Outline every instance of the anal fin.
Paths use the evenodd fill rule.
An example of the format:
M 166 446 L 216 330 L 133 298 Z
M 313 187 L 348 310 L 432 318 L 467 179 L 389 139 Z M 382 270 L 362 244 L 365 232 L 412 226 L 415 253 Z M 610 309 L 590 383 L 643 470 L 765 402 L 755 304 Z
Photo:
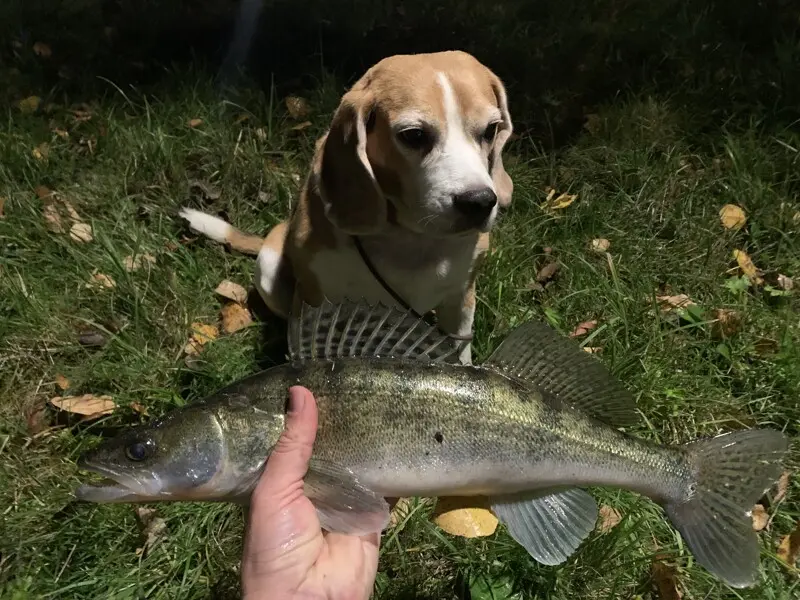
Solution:
M 560 564 L 567 560 L 594 528 L 598 513 L 596 503 L 593 497 L 582 489 L 572 488 L 548 494 L 532 496 L 526 495 L 494 496 L 490 499 L 493 512 L 507 527 L 511 536 L 519 543 L 540 563 L 551 566 Z

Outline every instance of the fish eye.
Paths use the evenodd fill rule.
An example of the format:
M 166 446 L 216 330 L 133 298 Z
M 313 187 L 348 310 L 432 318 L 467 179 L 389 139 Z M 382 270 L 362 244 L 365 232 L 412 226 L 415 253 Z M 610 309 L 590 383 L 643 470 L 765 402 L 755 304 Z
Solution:
M 148 447 L 145 443 L 141 442 L 135 442 L 126 447 L 125 450 L 126 457 L 131 460 L 136 462 L 141 461 L 145 459 L 149 453 L 148 451 Z
M 423 128 L 409 128 L 399 132 L 397 136 L 401 143 L 412 149 L 418 150 L 430 145 L 431 140 L 429 135 Z

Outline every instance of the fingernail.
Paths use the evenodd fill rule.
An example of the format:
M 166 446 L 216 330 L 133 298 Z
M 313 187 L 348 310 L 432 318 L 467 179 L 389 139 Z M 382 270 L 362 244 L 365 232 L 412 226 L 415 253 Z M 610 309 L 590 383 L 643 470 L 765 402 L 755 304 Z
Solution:
M 305 403 L 305 392 L 302 390 L 294 388 L 290 388 L 289 395 L 289 414 L 296 414 L 302 411 Z

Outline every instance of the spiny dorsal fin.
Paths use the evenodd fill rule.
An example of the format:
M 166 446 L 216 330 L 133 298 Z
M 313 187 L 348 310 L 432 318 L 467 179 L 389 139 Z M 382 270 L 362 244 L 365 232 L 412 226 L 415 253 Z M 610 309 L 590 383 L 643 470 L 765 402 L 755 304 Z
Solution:
M 611 425 L 626 425 L 638 422 L 639 418 L 633 397 L 619 382 L 614 379 L 601 362 L 584 352 L 574 343 L 543 323 L 530 321 L 515 328 L 487 360 L 485 366 L 495 367 L 515 377 L 531 382 L 543 391 L 552 394 L 565 403 Z
M 291 315 L 289 319 L 289 351 L 292 362 L 313 359 L 330 359 L 348 357 L 386 357 L 433 362 L 447 362 L 456 363 L 464 343 L 440 331 L 435 325 L 431 325 L 409 311 L 402 310 L 380 304 L 371 305 L 363 301 L 356 302 L 348 300 L 336 304 L 326 300 L 318 307 L 313 307 L 302 301 L 297 315 Z

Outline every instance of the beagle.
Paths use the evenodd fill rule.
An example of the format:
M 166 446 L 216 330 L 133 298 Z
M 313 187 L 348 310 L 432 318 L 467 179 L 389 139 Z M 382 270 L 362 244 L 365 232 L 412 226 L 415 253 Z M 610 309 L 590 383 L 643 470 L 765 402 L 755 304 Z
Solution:
M 254 284 L 270 310 L 285 318 L 298 297 L 316 305 L 325 297 L 335 302 L 347 297 L 409 308 L 422 315 L 434 311 L 440 327 L 447 333 L 469 337 L 474 322 L 476 269 L 486 250 L 498 210 L 511 202 L 513 183 L 503 167 L 501 152 L 513 130 L 505 89 L 499 78 L 470 54 L 458 51 L 389 57 L 374 65 L 343 97 L 328 131 L 317 143 L 310 174 L 289 219 L 273 228 L 264 240 L 241 232 L 219 218 L 186 207 L 180 212 L 192 229 L 237 250 L 258 255 Z M 472 359 L 468 344 L 460 358 L 467 363 Z

